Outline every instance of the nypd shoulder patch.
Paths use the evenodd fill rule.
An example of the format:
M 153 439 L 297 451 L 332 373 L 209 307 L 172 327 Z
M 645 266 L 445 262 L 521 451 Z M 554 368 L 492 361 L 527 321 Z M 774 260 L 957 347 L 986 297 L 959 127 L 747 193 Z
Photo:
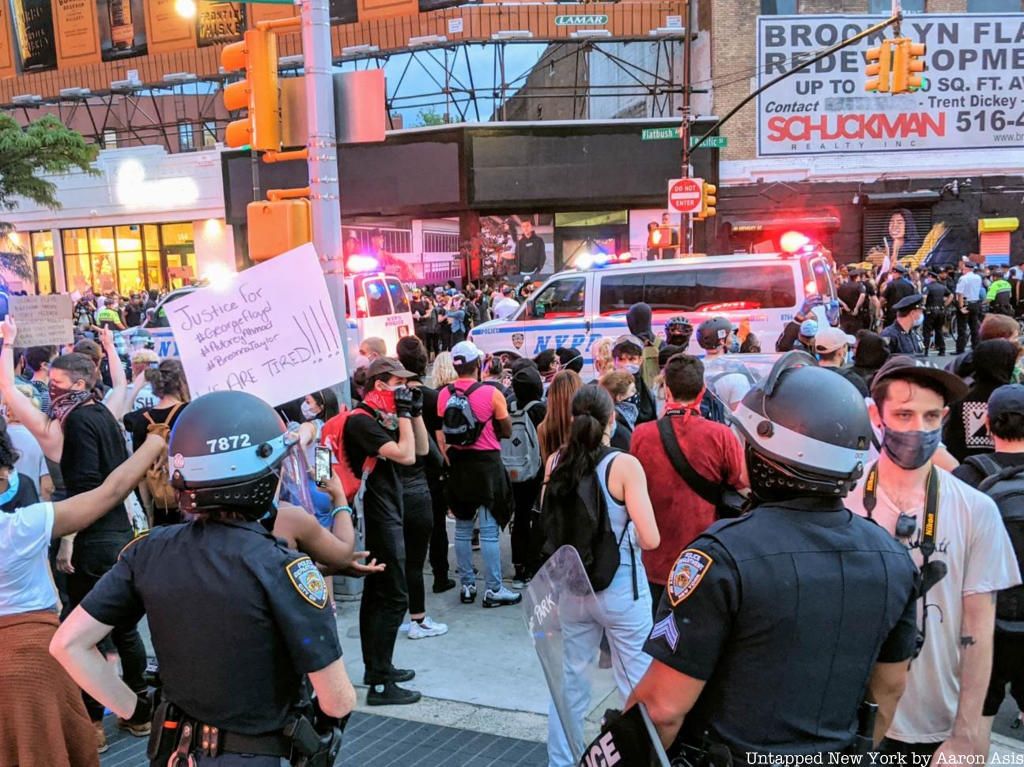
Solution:
M 327 604 L 328 599 L 326 584 L 322 575 L 309 557 L 302 557 L 289 563 L 285 568 L 290 581 L 297 592 L 308 602 L 318 608 L 323 609 Z
M 687 549 L 682 552 L 676 561 L 669 576 L 666 588 L 666 592 L 673 607 L 678 605 L 694 592 L 713 563 L 713 559 L 704 552 L 697 549 Z

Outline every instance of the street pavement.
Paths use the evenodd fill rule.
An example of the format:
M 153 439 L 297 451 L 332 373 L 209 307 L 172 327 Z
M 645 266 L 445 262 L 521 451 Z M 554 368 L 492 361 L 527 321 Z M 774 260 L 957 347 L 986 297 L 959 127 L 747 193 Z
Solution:
M 461 605 L 457 588 L 439 596 L 431 593 L 432 575 L 426 574 L 428 615 L 450 627 L 445 636 L 416 640 L 399 635 L 394 659 L 397 667 L 416 669 L 417 677 L 405 685 L 424 694 L 419 704 L 403 706 L 367 708 L 358 630 L 358 597 L 340 595 L 337 603 L 338 625 L 347 669 L 359 694 L 359 704 L 348 730 L 338 764 L 372 767 L 445 764 L 449 767 L 540 767 L 546 764 L 547 713 L 550 696 L 525 624 L 523 605 L 486 609 L 480 603 Z M 1024 764 L 1024 730 L 1009 729 L 1017 709 L 1009 697 L 996 720 L 991 763 Z M 112 749 L 101 758 L 102 767 L 134 767 L 145 765 L 145 739 L 133 739 L 117 731 L 110 717 L 106 726 Z M 595 670 L 587 733 L 595 734 L 604 710 L 621 705 L 610 670 Z M 505 576 L 509 581 L 511 572 L 507 533 L 502 541 Z M 449 540 L 454 540 L 454 526 L 449 520 Z M 479 552 L 475 554 L 478 569 L 482 569 Z

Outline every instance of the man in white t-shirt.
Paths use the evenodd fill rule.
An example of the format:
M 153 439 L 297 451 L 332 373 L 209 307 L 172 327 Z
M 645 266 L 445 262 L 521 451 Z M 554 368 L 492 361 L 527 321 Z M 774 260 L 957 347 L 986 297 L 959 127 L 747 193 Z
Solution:
M 713 361 L 726 355 L 732 342 L 735 329 L 726 317 L 715 317 L 700 323 L 696 332 L 698 344 L 705 351 L 705 365 L 708 387 L 714 394 L 730 411 L 736 409 L 752 385 L 749 377 L 741 373 L 712 373 L 718 367 Z
M 513 297 L 514 291 L 511 287 L 506 285 L 502 289 L 500 298 L 496 298 L 492 305 L 492 314 L 497 319 L 506 320 L 512 317 L 519 309 L 520 305 Z
M 925 366 L 908 356 L 893 356 L 876 374 L 872 388 L 871 418 L 882 426 L 882 449 L 878 461 L 867 468 L 865 481 L 845 499 L 848 509 L 872 519 L 909 546 L 913 560 L 921 567 L 928 552 L 928 565 L 922 568 L 925 587 L 944 565 L 945 575 L 927 589 L 918 614 L 926 635 L 920 655 L 912 662 L 905 691 L 891 722 L 879 722 L 876 735 L 885 735 L 880 751 L 920 760 L 936 754 L 936 763 L 952 763 L 968 755 L 988 756 L 988 740 L 981 716 L 992 664 L 996 592 L 1021 583 L 1016 557 L 994 501 L 933 464 L 932 458 L 940 444 L 941 427 L 950 402 L 965 395 L 968 386 L 954 374 Z M 933 470 L 936 494 L 929 490 Z M 934 515 L 927 513 L 932 498 Z

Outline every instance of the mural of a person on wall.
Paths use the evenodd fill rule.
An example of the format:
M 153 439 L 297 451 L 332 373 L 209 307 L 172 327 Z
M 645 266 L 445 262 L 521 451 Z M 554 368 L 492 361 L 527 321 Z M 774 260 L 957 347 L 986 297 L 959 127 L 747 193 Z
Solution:
M 915 257 L 922 244 L 912 214 L 904 208 L 893 210 L 889 218 L 886 235 L 882 237 L 882 242 L 872 247 L 868 254 L 868 260 L 876 266 L 880 266 L 887 261 L 891 266 Z M 911 265 L 915 267 L 919 264 L 915 263 Z

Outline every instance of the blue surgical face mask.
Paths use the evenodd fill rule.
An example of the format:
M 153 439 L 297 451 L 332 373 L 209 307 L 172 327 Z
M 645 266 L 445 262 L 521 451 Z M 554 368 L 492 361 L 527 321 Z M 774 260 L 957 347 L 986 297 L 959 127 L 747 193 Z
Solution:
M 939 447 L 941 439 L 941 429 L 930 431 L 896 431 L 883 427 L 882 448 L 891 460 L 898 466 L 906 470 L 914 470 L 922 467 L 931 459 Z
M 919 327 L 923 325 L 924 318 L 923 314 L 919 314 L 916 318 L 913 324 L 914 327 Z
M 312 421 L 319 416 L 319 412 L 314 409 L 314 407 L 307 402 L 302 402 L 300 406 L 302 415 L 305 421 Z
M 640 364 L 631 363 L 625 365 L 622 369 L 630 374 L 635 376 L 639 372 L 640 368 Z
M 8 489 L 1 494 L 0 495 L 0 506 L 7 504 L 17 496 L 19 488 L 19 476 L 17 472 L 13 470 L 9 473 L 8 482 Z

